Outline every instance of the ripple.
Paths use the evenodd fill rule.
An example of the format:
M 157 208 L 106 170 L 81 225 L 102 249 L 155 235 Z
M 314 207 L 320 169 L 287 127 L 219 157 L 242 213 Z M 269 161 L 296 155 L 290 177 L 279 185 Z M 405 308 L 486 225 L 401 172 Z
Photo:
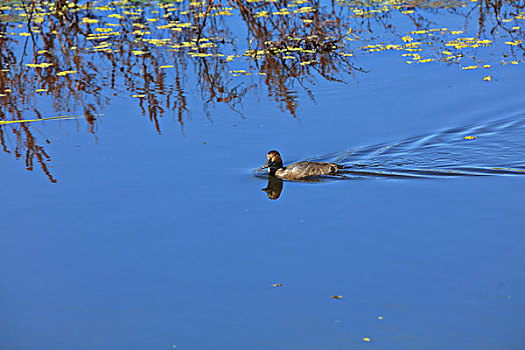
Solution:
M 335 162 L 347 167 L 336 176 L 322 177 L 326 179 L 391 178 L 406 178 L 410 179 L 423 178 L 474 176 L 502 176 L 525 175 L 525 115 L 520 114 L 510 118 L 494 120 L 482 125 L 472 125 L 441 130 L 430 134 L 416 136 L 395 142 L 378 144 L 360 147 L 342 152 L 311 157 L 303 160 L 326 162 Z M 255 176 L 267 177 L 259 168 L 253 171 Z M 473 136 L 473 139 L 465 139 L 466 136 Z

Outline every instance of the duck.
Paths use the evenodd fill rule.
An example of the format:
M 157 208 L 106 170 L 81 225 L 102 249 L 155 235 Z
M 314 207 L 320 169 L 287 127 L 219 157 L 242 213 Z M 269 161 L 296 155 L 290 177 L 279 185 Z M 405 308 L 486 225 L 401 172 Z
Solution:
M 341 169 L 345 168 L 345 166 L 334 163 L 323 162 L 303 161 L 291 164 L 283 168 L 283 164 L 281 156 L 279 152 L 275 150 L 272 150 L 267 153 L 266 162 L 261 168 L 262 169 L 268 168 L 269 175 L 282 179 L 294 180 L 298 180 L 316 176 L 329 175 L 334 175 Z

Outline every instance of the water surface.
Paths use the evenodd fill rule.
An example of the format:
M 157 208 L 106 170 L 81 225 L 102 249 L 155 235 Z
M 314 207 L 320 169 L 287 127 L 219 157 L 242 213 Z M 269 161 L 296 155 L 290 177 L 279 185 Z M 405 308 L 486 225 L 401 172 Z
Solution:
M 102 74 L 93 76 L 93 93 L 77 100 L 63 92 L 83 79 L 61 80 L 49 88 L 50 94 L 32 99 L 19 91 L 2 106 L 2 120 L 17 120 L 54 115 L 78 115 L 82 118 L 1 125 L 4 154 L 0 158 L 4 187 L 0 226 L 0 307 L 0 344 L 2 349 L 349 349 L 519 349 L 524 342 L 525 308 L 525 263 L 522 208 L 525 204 L 523 67 L 518 45 L 504 44 L 522 31 L 491 36 L 494 44 L 486 48 L 467 48 L 457 64 L 438 61 L 412 64 L 397 50 L 371 51 L 359 47 L 393 39 L 380 31 L 355 44 L 356 64 L 368 73 L 343 74 L 346 84 L 328 80 L 320 74 L 302 75 L 311 92 L 298 84 L 263 83 L 277 65 L 252 71 L 266 73 L 233 109 L 216 96 L 210 101 L 200 70 L 183 69 L 183 62 L 168 61 L 180 69 L 138 90 L 136 81 L 147 82 L 148 65 L 131 64 L 129 80 L 115 70 L 115 84 L 111 86 L 111 60 L 89 55 Z M 337 161 L 351 167 L 345 178 L 312 182 L 284 181 L 278 200 L 270 200 L 262 189 L 268 187 L 268 178 L 253 176 L 269 149 L 279 149 L 286 162 L 309 159 Z M 438 10 L 415 6 L 415 15 L 430 16 L 452 30 L 465 30 L 464 36 L 476 36 L 476 19 L 466 22 L 449 8 Z M 402 37 L 417 29 L 406 23 L 408 12 L 385 17 L 396 29 L 392 37 L 404 44 Z M 186 103 L 172 110 L 165 107 L 169 96 L 184 96 Z M 459 67 L 474 64 L 476 60 L 490 61 L 491 67 L 464 70 Z M 238 24 L 229 24 L 241 47 L 245 37 Z M 55 71 L 45 79 L 25 82 L 34 90 L 49 82 Z M 499 62 L 512 49 L 519 64 Z M 501 24 L 520 27 L 521 18 Z M 140 55 L 129 55 L 130 62 L 140 62 Z M 16 53 L 24 47 L 10 44 Z M 182 80 L 193 88 L 184 91 Z M 15 84 L 11 75 L 2 80 Z

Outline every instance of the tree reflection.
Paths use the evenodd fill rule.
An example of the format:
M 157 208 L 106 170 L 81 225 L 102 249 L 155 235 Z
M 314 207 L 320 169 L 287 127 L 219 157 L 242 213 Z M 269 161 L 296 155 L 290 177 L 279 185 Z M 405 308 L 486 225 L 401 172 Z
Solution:
M 205 114 L 211 119 L 211 110 L 222 104 L 243 117 L 243 99 L 264 89 L 277 108 L 293 117 L 297 116 L 300 88 L 315 102 L 313 86 L 319 78 L 341 84 L 372 67 L 360 68 L 354 56 L 361 51 L 371 52 L 377 48 L 364 47 L 378 38 L 384 42 L 389 34 L 394 41 L 405 37 L 406 33 L 395 28 L 400 16 L 407 18 L 416 30 L 440 27 L 432 18 L 437 11 L 445 11 L 465 19 L 465 26 L 475 25 L 478 38 L 494 36 L 496 31 L 505 31 L 510 42 L 508 56 L 523 56 L 523 32 L 516 29 L 515 21 L 523 19 L 524 4 L 520 1 L 480 1 L 467 7 L 464 3 L 453 0 L 440 1 L 332 1 L 326 4 L 314 0 L 272 1 L 207 0 L 200 2 L 109 1 L 103 2 L 88 2 L 59 0 L 48 3 L 33 1 L 5 1 L 0 8 L 0 121 L 42 118 L 50 114 L 82 115 L 87 125 L 87 131 L 95 135 L 97 128 L 97 118 L 115 95 L 125 95 L 135 99 L 143 116 L 149 118 L 157 133 L 161 133 L 160 119 L 169 113 L 176 115 L 182 132 L 190 112 L 189 96 L 199 94 Z M 57 182 L 47 165 L 51 158 L 45 151 L 45 145 L 52 142 L 30 122 L 0 125 L 0 141 L 3 151 L 24 160 L 28 170 L 39 167 L 52 182 Z M 245 41 L 239 41 L 240 33 L 245 33 Z M 452 56 L 464 55 L 459 49 Z M 435 35 L 424 40 L 439 40 Z

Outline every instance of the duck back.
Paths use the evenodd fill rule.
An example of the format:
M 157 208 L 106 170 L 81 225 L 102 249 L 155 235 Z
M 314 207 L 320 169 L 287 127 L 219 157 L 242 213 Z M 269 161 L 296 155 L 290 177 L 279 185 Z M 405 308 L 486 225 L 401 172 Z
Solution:
M 300 179 L 308 177 L 316 176 L 329 175 L 334 174 L 340 169 L 344 168 L 344 166 L 335 163 L 319 162 L 303 161 L 289 165 L 282 169 L 278 169 L 275 174 L 276 177 L 287 179 Z

